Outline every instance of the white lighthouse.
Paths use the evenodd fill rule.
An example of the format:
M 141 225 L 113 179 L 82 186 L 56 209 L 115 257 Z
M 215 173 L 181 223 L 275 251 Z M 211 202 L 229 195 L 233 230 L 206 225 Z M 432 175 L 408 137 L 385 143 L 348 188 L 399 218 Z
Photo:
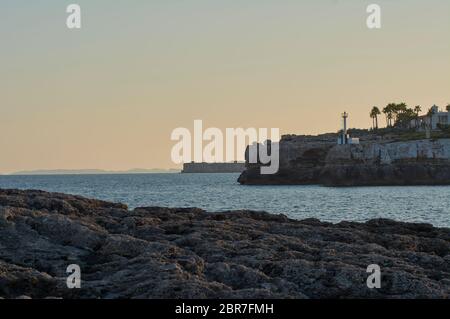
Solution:
M 347 119 L 349 115 L 348 113 L 344 111 L 344 113 L 342 113 L 342 123 L 343 121 L 342 133 L 338 138 L 338 145 L 357 144 L 359 144 L 359 138 L 350 138 L 349 134 L 347 132 Z

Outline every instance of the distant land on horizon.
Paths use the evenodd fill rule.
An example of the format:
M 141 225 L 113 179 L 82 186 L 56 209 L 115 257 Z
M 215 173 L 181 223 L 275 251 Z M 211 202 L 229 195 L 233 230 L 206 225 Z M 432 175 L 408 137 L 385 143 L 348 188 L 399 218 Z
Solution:
M 138 169 L 133 169 L 121 171 L 122 170 L 114 171 L 110 170 L 94 169 L 67 169 L 45 170 L 27 170 L 15 172 L 8 174 L 2 174 L 5 175 L 81 175 L 112 174 L 141 174 L 164 173 L 178 173 L 182 170 L 176 169 L 144 169 L 136 168 Z

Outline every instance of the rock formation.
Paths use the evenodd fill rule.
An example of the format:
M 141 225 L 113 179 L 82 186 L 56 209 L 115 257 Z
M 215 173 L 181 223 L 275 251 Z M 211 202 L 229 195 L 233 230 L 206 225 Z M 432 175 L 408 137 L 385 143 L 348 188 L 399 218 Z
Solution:
M 308 138 L 288 136 L 280 140 L 280 168 L 278 173 L 273 175 L 260 175 L 259 164 L 247 164 L 247 169 L 241 175 L 238 181 L 242 184 L 320 184 L 328 186 L 358 186 L 389 185 L 450 185 L 450 139 L 402 141 L 387 140 L 383 141 L 365 140 L 359 145 L 337 145 L 333 138 L 313 137 Z
M 282 215 L 273 215 L 263 212 L 238 211 L 219 213 L 210 213 L 199 209 L 139 208 L 129 211 L 126 206 L 75 196 L 34 191 L 0 190 L 0 298 L 264 298 L 448 298 L 450 294 L 450 229 L 439 229 L 427 224 L 412 224 L 379 219 L 364 223 L 344 222 L 337 224 L 324 223 L 314 219 L 299 221 L 289 219 Z M 72 263 L 81 266 L 81 289 L 68 289 L 66 285 L 66 267 Z M 366 284 L 367 276 L 366 269 L 369 264 L 377 264 L 381 267 L 382 289 L 369 289 Z

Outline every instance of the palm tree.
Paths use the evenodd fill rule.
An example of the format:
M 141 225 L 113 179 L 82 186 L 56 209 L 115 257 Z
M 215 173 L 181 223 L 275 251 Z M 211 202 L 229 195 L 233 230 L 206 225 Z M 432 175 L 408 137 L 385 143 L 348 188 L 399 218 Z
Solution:
M 397 104 L 397 112 L 399 113 L 406 112 L 408 108 L 407 104 L 403 102 L 399 104 Z
M 419 125 L 419 115 L 422 110 L 420 105 L 418 105 L 414 107 L 414 112 L 416 115 L 416 129 Z
M 414 119 L 416 119 L 417 122 L 417 116 L 413 109 L 408 108 L 405 110 L 398 114 L 397 119 L 396 126 L 397 126 L 405 128 L 411 128 L 411 124 Z
M 374 106 L 371 111 L 370 114 L 371 119 L 372 117 L 373 123 L 373 127 L 374 129 L 378 129 L 378 121 L 377 116 L 381 114 L 381 113 L 378 107 L 376 106 Z
M 419 115 L 422 110 L 420 105 L 418 105 L 414 107 L 414 111 L 417 115 L 418 117 Z
M 393 116 L 393 112 L 391 111 L 392 112 L 388 112 L 387 116 L 388 124 L 389 122 L 389 127 L 392 127 L 392 121 L 394 117 Z
M 435 111 L 434 107 L 430 107 L 427 113 L 428 122 L 425 124 L 427 137 L 428 139 L 433 126 L 432 125 L 432 118 L 435 113 Z
M 386 126 L 389 127 L 389 122 L 388 115 L 389 111 L 387 106 L 385 107 L 384 107 L 382 111 L 385 115 L 386 119 Z
M 372 129 L 375 129 L 375 125 L 374 114 L 372 110 L 370 113 L 370 117 L 372 120 Z
M 392 120 L 394 117 L 394 112 L 396 109 L 397 105 L 395 103 L 391 103 L 389 104 L 383 108 L 383 112 L 386 116 L 386 118 L 387 126 L 390 127 L 392 126 Z
M 406 103 L 403 102 L 399 104 L 394 104 L 392 108 L 393 108 L 394 120 L 394 126 L 396 125 L 399 119 L 399 116 L 403 114 L 408 112 L 408 107 Z M 403 120 L 403 117 L 402 118 Z

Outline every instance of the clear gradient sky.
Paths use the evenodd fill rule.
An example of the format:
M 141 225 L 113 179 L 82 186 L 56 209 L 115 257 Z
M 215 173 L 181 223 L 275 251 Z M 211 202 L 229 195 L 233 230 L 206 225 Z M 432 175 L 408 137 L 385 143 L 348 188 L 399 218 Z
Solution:
M 420 104 L 427 108 L 435 103 L 444 107 L 450 100 L 450 1 L 445 0 L 197 0 L 52 0 L 0 0 L 0 173 L 34 169 L 67 169 L 98 168 L 116 170 L 135 168 L 177 167 L 170 161 L 170 132 L 177 127 L 192 127 L 194 119 L 202 119 L 207 127 L 279 127 L 282 133 L 312 134 L 338 130 L 340 123 L 339 114 L 344 110 L 349 111 L 351 127 L 369 127 L 371 123 L 368 113 L 373 105 L 383 106 L 390 102 L 405 102 L 412 106 Z M 71 3 L 79 3 L 82 9 L 82 30 L 67 30 L 65 7 Z M 382 8 L 382 30 L 369 30 L 366 26 L 366 6 L 377 2 Z

